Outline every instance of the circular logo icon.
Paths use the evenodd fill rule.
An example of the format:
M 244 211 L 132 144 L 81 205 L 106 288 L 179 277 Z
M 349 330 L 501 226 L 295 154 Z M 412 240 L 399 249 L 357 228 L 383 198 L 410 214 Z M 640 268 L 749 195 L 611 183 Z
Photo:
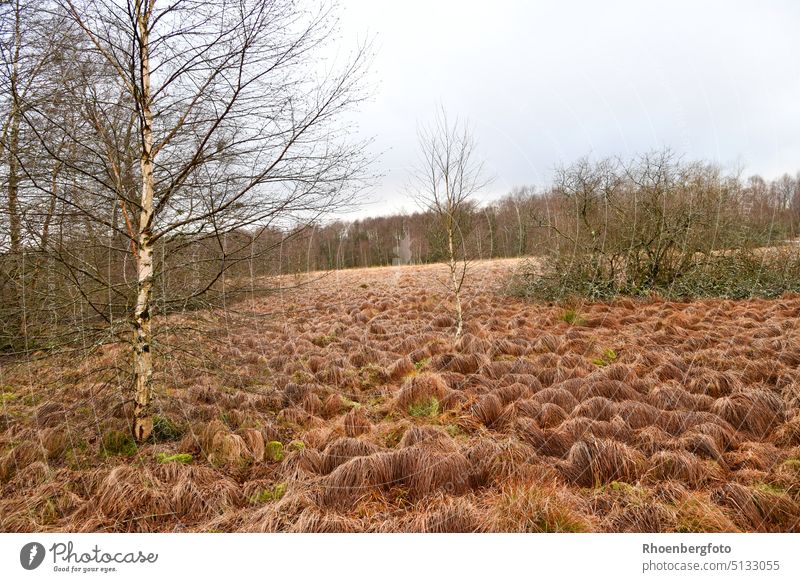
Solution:
M 37 542 L 30 542 L 23 546 L 20 552 L 20 562 L 23 568 L 27 570 L 33 570 L 40 566 L 45 557 L 45 549 L 43 545 Z

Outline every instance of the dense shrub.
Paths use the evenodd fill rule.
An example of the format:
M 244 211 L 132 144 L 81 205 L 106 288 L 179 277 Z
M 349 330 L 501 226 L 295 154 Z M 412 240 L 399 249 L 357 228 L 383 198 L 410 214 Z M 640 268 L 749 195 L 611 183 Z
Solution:
M 557 207 L 546 222 L 546 226 L 558 234 L 558 238 L 541 259 L 531 262 L 515 280 L 512 289 L 518 295 L 550 300 L 571 296 L 600 299 L 623 295 L 639 296 L 655 293 L 671 297 L 695 297 L 706 296 L 740 298 L 755 296 L 774 296 L 799 289 L 800 258 L 795 246 L 786 240 L 791 234 L 786 228 L 755 209 L 750 192 L 742 187 L 737 177 L 723 175 L 718 167 L 700 163 L 684 163 L 666 151 L 643 156 L 629 163 L 610 160 L 592 163 L 585 159 L 558 172 L 554 189 Z

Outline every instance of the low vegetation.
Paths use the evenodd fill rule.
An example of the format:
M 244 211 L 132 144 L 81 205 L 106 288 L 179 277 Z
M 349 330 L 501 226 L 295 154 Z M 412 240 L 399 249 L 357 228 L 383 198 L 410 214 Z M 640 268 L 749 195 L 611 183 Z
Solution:
M 434 326 L 439 292 L 430 281 L 447 273 L 439 266 L 341 272 L 336 282 L 322 278 L 290 295 L 253 300 L 226 314 L 212 312 L 174 316 L 173 324 L 194 328 L 193 351 L 173 355 L 155 378 L 157 399 L 153 438 L 138 445 L 128 436 L 132 410 L 106 376 L 104 383 L 85 370 L 113 368 L 127 357 L 122 347 L 106 346 L 76 372 L 68 357 L 3 368 L 0 420 L 0 530 L 9 531 L 286 531 L 575 532 L 579 531 L 800 532 L 800 334 L 795 322 L 800 314 L 800 298 L 790 295 L 769 299 L 671 301 L 656 297 L 551 305 L 507 297 L 501 284 L 516 269 L 516 262 L 476 262 L 475 275 L 464 287 L 464 333 L 456 340 L 450 328 Z M 278 306 L 286 317 L 279 323 L 259 317 Z M 314 341 L 337 328 L 336 342 Z

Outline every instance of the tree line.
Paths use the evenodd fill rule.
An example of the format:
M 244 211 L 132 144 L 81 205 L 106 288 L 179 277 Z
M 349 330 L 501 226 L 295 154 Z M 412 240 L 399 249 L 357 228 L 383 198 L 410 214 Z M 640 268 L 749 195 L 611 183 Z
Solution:
M 640 224 L 654 220 L 660 210 L 665 221 L 692 224 L 694 241 L 689 242 L 698 252 L 713 244 L 717 248 L 774 242 L 794 238 L 800 234 L 800 173 L 768 181 L 757 175 L 743 178 L 709 163 L 682 160 L 670 152 L 661 151 L 626 161 L 611 159 L 593 162 L 585 158 L 555 171 L 551 185 L 544 187 L 525 186 L 516 188 L 497 200 L 485 203 L 472 199 L 465 203 L 458 227 L 467 256 L 473 260 L 536 256 L 555 250 L 566 253 L 577 241 L 585 245 L 595 231 L 596 244 L 611 245 L 609 234 L 615 224 L 621 226 L 633 218 L 632 207 L 626 215 L 618 204 L 613 215 L 605 213 L 613 207 L 610 196 L 615 192 L 619 203 L 624 195 L 633 204 L 635 196 L 639 196 Z M 437 225 L 435 213 L 423 207 L 419 211 L 353 220 L 337 220 L 305 227 L 296 239 L 286 245 L 281 269 L 285 272 L 385 266 L 407 262 L 399 256 L 398 247 L 402 241 L 410 246 L 410 263 L 419 264 L 447 261 L 447 254 L 443 231 Z M 624 246 L 630 241 L 616 242 Z

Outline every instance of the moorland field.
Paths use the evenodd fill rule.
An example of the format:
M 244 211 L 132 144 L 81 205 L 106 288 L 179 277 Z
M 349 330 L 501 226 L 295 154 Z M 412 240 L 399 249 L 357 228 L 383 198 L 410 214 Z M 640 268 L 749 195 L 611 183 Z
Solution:
M 465 322 L 464 336 L 455 340 L 444 265 L 357 269 L 282 278 L 283 290 L 218 310 L 160 317 L 163 346 L 169 346 L 169 328 L 180 329 L 183 348 L 157 350 L 155 432 L 148 443 L 137 445 L 130 439 L 131 407 L 116 379 L 131 357 L 123 345 L 100 346 L 79 362 L 67 354 L 18 363 L 4 360 L 0 380 L 0 531 L 56 531 L 529 532 L 560 531 L 643 532 L 800 531 L 800 295 L 784 295 L 777 299 L 668 301 L 657 297 L 590 303 L 534 303 L 513 297 L 505 290 L 517 260 L 473 262 L 463 291 Z

